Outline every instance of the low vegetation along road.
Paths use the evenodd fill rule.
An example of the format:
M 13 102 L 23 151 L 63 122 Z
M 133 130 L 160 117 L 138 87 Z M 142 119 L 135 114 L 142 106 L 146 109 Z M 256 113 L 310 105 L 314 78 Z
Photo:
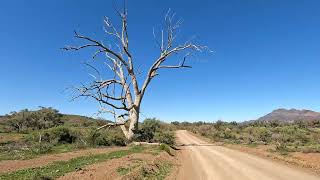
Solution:
M 286 166 L 286 165 L 276 162 L 233 150 L 220 146 L 209 144 L 185 131 L 182 130 L 177 132 L 178 142 L 182 144 L 181 164 L 182 165 L 178 174 L 178 179 L 198 179 L 233 180 L 319 180 L 320 177 L 300 169 Z

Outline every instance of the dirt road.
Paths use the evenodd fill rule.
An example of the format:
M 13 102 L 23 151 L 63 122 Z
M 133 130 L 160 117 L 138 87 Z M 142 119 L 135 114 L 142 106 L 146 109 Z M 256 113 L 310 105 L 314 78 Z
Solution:
M 181 165 L 182 165 L 178 174 L 177 179 L 186 180 L 200 179 L 225 180 L 320 180 L 320 177 L 297 168 L 289 167 L 280 163 L 265 159 L 256 156 L 233 150 L 220 146 L 209 144 L 185 131 L 178 131 L 177 134 L 178 142 L 182 144 Z

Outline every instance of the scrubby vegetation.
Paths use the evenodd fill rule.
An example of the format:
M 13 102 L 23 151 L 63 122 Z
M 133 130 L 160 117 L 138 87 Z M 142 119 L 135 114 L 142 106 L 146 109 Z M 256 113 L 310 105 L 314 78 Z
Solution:
M 138 141 L 154 142 L 158 142 L 170 145 L 174 145 L 175 143 L 174 131 L 173 127 L 168 124 L 162 122 L 154 118 L 152 119 L 147 119 L 143 121 L 144 122 L 140 124 L 140 128 L 137 133 L 136 131 L 135 133 L 136 135 L 134 139 Z
M 320 152 L 320 121 L 296 121 L 292 123 L 282 123 L 278 121 L 267 122 L 259 121 L 247 122 L 243 123 L 218 121 L 214 123 L 197 122 L 195 123 L 182 122 L 184 123 L 175 122 L 171 123 L 178 129 L 185 129 L 197 134 L 204 136 L 216 142 L 243 144 L 252 146 L 259 145 L 272 145 L 274 150 L 282 153 L 291 152 Z
M 5 129 L 5 131 L 14 131 L 19 133 L 22 132 L 26 132 L 34 130 L 45 129 L 46 129 L 63 124 L 61 120 L 62 115 L 56 110 L 51 108 L 47 108 L 41 107 L 41 109 L 37 111 L 30 111 L 27 109 L 22 110 L 19 112 L 13 112 L 3 118 L 3 122 L 2 123 L 3 125 L 7 125 Z
M 101 119 L 95 119 L 82 116 L 61 114 L 59 111 L 52 108 L 46 108 L 42 107 L 38 110 L 32 111 L 27 109 L 17 112 L 13 112 L 0 118 L 0 160 L 17 159 L 29 159 L 41 154 L 50 153 L 57 153 L 75 150 L 81 148 L 107 146 L 124 146 L 128 143 L 119 127 L 97 130 L 97 128 L 107 123 L 108 121 Z M 140 129 L 136 133 L 135 141 L 156 142 L 164 143 L 170 145 L 174 145 L 174 134 L 170 125 L 155 119 L 147 119 L 139 124 Z
M 155 156 L 164 151 L 160 147 L 156 146 L 131 146 L 124 150 L 118 150 L 107 153 L 95 154 L 90 155 L 86 156 L 82 156 L 65 161 L 60 161 L 54 162 L 45 166 L 33 168 L 24 169 L 12 172 L 4 173 L 0 174 L 0 179 L 6 180 L 13 179 L 19 180 L 21 179 L 25 180 L 32 179 L 55 179 L 60 177 L 68 173 L 73 172 L 80 170 L 86 166 L 94 164 L 101 162 L 105 162 L 114 159 L 118 159 L 132 154 L 141 153 L 151 154 Z M 148 164 L 139 159 L 135 159 L 129 166 L 121 166 L 116 168 L 116 171 L 122 176 L 126 175 L 134 170 L 138 169 L 137 179 L 165 179 L 173 165 L 169 162 L 163 161 L 156 161 L 155 164 Z
M 172 166 L 172 164 L 160 162 L 158 163 L 157 163 L 153 166 L 156 166 L 156 168 L 154 168 L 146 166 L 142 168 L 142 171 L 140 176 L 139 179 L 151 179 L 164 180 L 169 173 L 170 173 Z
M 63 161 L 55 162 L 49 165 L 42 167 L 19 170 L 11 173 L 2 174 L 0 175 L 0 179 L 42 179 L 46 178 L 51 179 L 59 177 L 69 172 L 72 172 L 85 166 L 96 163 L 116 158 L 120 158 L 127 155 L 135 153 L 139 153 L 143 152 L 145 148 L 142 146 L 134 146 L 127 150 L 116 151 L 109 153 L 105 154 L 101 154 L 86 156 L 75 158 L 68 161 Z
M 57 153 L 70 151 L 81 148 L 107 146 L 126 146 L 128 143 L 119 127 L 97 130 L 97 128 L 103 125 L 108 121 L 101 119 L 95 119 L 82 116 L 72 115 L 65 115 L 54 109 L 41 107 L 40 109 L 35 111 L 25 110 L 18 112 L 13 112 L 8 115 L 0 117 L 0 160 L 11 159 L 28 159 L 44 153 Z M 243 144 L 251 146 L 260 145 L 271 145 L 273 150 L 284 154 L 287 152 L 320 152 L 320 121 L 296 121 L 292 123 L 285 123 L 278 121 L 255 121 L 242 123 L 217 121 L 213 123 L 201 122 L 190 123 L 188 122 L 174 122 L 168 124 L 154 118 L 150 119 L 146 119 L 141 123 L 139 123 L 139 129 L 135 133 L 134 141 L 139 141 L 152 143 L 157 142 L 171 146 L 175 145 L 174 129 L 185 129 L 210 139 L 216 142 Z

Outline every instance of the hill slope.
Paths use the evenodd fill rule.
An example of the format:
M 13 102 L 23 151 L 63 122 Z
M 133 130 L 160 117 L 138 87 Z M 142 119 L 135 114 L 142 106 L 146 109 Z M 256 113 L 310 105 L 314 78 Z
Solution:
M 99 126 L 106 125 L 104 124 L 108 123 L 112 121 L 101 119 L 97 119 L 89 117 L 79 115 L 65 114 L 57 113 L 60 115 L 59 120 L 61 122 L 60 125 L 62 125 L 72 127 L 86 127 L 95 126 L 93 127 Z M 21 115 L 21 111 L 16 114 L 18 117 L 18 121 L 14 123 L 12 123 L 13 119 L 8 116 L 9 115 L 1 116 L 0 117 L 0 132 L 10 132 L 14 129 L 12 129 L 12 124 L 15 124 L 20 123 L 20 126 L 25 126 L 25 130 L 27 127 L 27 123 L 30 119 L 27 118 L 28 116 L 18 116 Z M 36 119 L 35 121 L 39 123 L 38 121 L 42 121 L 44 119 L 53 118 L 49 115 L 41 118 L 40 116 L 41 112 L 40 110 L 35 110 L 37 111 L 27 111 L 30 113 L 35 113 L 37 115 L 30 117 Z M 27 119 L 22 119 L 20 118 L 24 117 Z M 36 123 L 32 125 L 36 126 Z M 39 127 L 33 127 L 37 129 Z

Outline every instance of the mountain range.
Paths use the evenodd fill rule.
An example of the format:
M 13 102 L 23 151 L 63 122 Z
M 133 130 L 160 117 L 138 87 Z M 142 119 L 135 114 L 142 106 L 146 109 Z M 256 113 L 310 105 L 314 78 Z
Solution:
M 268 122 L 273 121 L 277 121 L 289 123 L 300 120 L 303 121 L 307 121 L 320 120 L 320 113 L 318 112 L 313 111 L 309 110 L 288 109 L 280 108 L 282 109 L 277 109 L 266 115 L 257 119 L 257 121 L 263 121 Z

